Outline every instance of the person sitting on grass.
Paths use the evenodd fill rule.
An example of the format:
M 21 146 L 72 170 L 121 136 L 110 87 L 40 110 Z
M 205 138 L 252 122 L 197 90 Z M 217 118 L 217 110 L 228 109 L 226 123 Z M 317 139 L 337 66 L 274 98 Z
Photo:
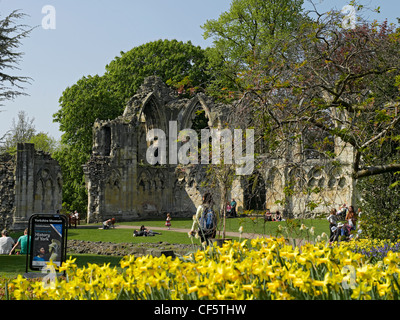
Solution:
M 266 212 L 264 216 L 264 220 L 267 221 L 272 221 L 272 212 L 271 214 L 270 209 L 266 209 Z
M 327 219 L 329 222 L 330 238 L 332 238 L 334 231 L 333 233 L 332 228 L 337 226 L 337 218 L 336 211 L 333 207 L 330 212 L 330 214 Z
M 5 228 L 1 233 L 0 244 L 0 254 L 9 254 L 14 245 L 15 244 L 13 239 L 12 238 L 8 236 L 8 232 Z
M 338 223 L 337 226 L 333 226 L 332 228 L 333 234 L 330 240 L 331 242 L 340 241 L 347 241 L 349 240 L 350 232 L 350 227 L 346 221 L 343 225 L 343 223 Z
M 28 229 L 25 229 L 24 231 L 24 235 L 19 237 L 16 244 L 14 246 L 11 250 L 9 254 L 10 255 L 11 255 L 15 248 L 19 245 L 21 245 L 20 254 L 27 254 L 28 252 L 28 241 L 29 243 L 31 239 L 28 239 Z M 29 244 L 30 247 L 30 243 Z
M 281 214 L 280 211 L 276 211 L 275 220 L 276 221 L 282 221 L 282 219 L 283 219 Z
M 109 229 L 111 225 L 114 229 L 115 227 L 115 218 L 111 218 L 113 219 L 109 219 L 103 222 L 103 229 Z

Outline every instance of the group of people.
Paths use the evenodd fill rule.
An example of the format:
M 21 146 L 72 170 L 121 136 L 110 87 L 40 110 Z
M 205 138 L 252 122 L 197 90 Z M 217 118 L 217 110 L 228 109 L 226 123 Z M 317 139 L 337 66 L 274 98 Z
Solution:
M 270 211 L 270 209 L 266 209 L 266 212 L 264 216 L 264 221 L 282 221 L 283 219 L 281 214 L 280 211 L 276 211 L 275 216 L 274 218 L 272 214 Z
M 20 236 L 16 242 L 9 236 L 8 232 L 5 228 L 1 233 L 0 244 L 0 254 L 5 254 L 12 255 L 12 254 L 17 247 L 20 246 L 20 251 L 17 253 L 22 254 L 27 254 L 28 252 L 28 229 L 24 229 L 24 235 Z
M 159 235 L 162 233 L 156 232 L 147 228 L 143 225 L 142 225 L 139 230 L 135 230 L 133 234 L 134 237 L 143 236 L 147 237 L 148 236 L 152 236 Z M 165 225 L 166 226 L 168 230 L 170 230 L 171 224 L 171 219 L 172 221 L 171 215 L 172 214 L 168 213 L 167 214 Z
M 232 198 L 231 202 L 228 202 L 226 207 L 226 211 L 227 217 L 237 217 L 237 215 L 236 208 L 237 204 L 234 198 L 233 200 Z
M 140 228 L 140 230 L 135 230 L 133 234 L 134 237 L 143 236 L 147 237 L 148 236 L 152 236 L 159 235 L 162 233 L 156 232 L 147 228 L 143 225 Z
M 330 233 L 330 242 L 338 241 L 343 240 L 347 240 L 353 237 L 352 231 L 355 231 L 357 228 L 357 220 L 362 214 L 361 208 L 359 208 L 357 214 L 352 205 L 348 206 L 345 204 L 341 205 L 338 210 L 332 208 L 328 217 Z
M 78 223 L 79 225 L 80 223 L 80 217 L 79 213 L 75 210 L 74 212 L 69 214 L 68 217 L 69 228 L 73 227 L 71 226 L 74 225 L 76 229 Z M 58 212 L 59 214 L 59 209 Z
M 217 216 L 214 210 L 214 204 L 211 193 L 208 192 L 203 195 L 202 202 L 197 208 L 196 213 L 193 217 L 192 229 L 188 232 L 190 236 L 198 235 L 202 243 L 206 243 L 209 244 L 210 239 L 215 238 L 216 234 L 217 226 Z M 139 230 L 135 230 L 133 234 L 134 237 L 145 236 L 152 236 L 162 234 L 149 229 L 142 225 Z M 237 216 L 236 209 L 236 202 L 233 198 L 232 201 L 227 208 L 227 212 L 229 215 L 234 217 Z M 172 218 L 170 213 L 168 213 L 166 218 L 165 225 L 169 231 L 171 227 L 171 222 Z

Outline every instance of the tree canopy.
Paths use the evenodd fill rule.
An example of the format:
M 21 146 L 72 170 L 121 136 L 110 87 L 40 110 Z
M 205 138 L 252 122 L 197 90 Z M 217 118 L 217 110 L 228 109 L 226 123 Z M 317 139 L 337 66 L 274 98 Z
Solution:
M 25 111 L 19 111 L 18 116 L 18 120 L 13 119 L 11 129 L 4 135 L 4 141 L 3 145 L 0 149 L 0 153 L 7 153 L 14 154 L 17 150 L 17 143 L 32 143 L 35 145 L 35 149 L 46 152 L 51 154 L 56 151 L 58 145 L 55 139 L 51 137 L 46 133 L 42 132 L 37 133 L 34 123 L 34 118 L 30 119 Z
M 285 25 L 283 30 L 265 46 L 254 31 L 259 25 L 253 13 L 253 19 L 245 18 L 260 4 L 256 1 L 238 0 L 232 2 L 231 11 L 221 15 L 219 20 L 205 24 L 206 36 L 213 35 L 215 39 L 212 54 L 224 61 L 223 68 L 217 69 L 220 73 L 219 82 L 214 82 L 216 92 L 229 91 L 238 101 L 236 112 L 237 125 L 255 128 L 255 137 L 263 142 L 262 153 L 274 158 L 286 158 L 288 150 L 296 150 L 296 159 L 306 164 L 309 154 L 337 165 L 335 161 L 340 154 L 346 154 L 346 161 L 351 164 L 351 174 L 363 199 L 360 204 L 376 217 L 371 220 L 373 227 L 364 229 L 370 235 L 378 234 L 382 237 L 398 238 L 400 231 L 386 228 L 376 223 L 382 215 L 382 221 L 390 221 L 393 228 L 398 223 L 400 212 L 393 196 L 399 188 L 400 156 L 400 115 L 399 111 L 400 63 L 400 28 L 384 22 L 362 20 L 362 6 L 352 2 L 359 19 L 349 28 L 343 23 L 345 16 L 333 10 L 323 13 L 313 10 L 306 13 L 299 12 L 292 24 Z M 289 196 L 293 191 L 290 182 L 285 189 Z M 339 139 L 346 144 L 335 145 Z M 296 1 L 286 1 L 288 6 Z M 293 158 L 287 165 L 293 164 Z M 270 36 L 264 31 L 264 36 Z
M 269 151 L 282 142 L 297 139 L 303 145 L 309 133 L 318 132 L 323 137 L 337 137 L 354 147 L 353 177 L 357 179 L 371 175 L 400 170 L 399 158 L 377 156 L 375 149 L 390 145 L 393 151 L 398 150 L 398 135 L 394 129 L 400 124 L 399 103 L 400 30 L 385 22 L 381 23 L 360 20 L 351 28 L 343 28 L 343 15 L 334 11 L 319 14 L 316 10 L 313 18 L 301 9 L 302 1 L 284 0 L 277 1 L 233 0 L 231 10 L 222 14 L 218 20 L 210 20 L 202 27 L 206 30 L 205 37 L 214 36 L 214 46 L 211 51 L 217 52 L 225 59 L 224 72 L 229 73 L 233 81 L 228 90 L 235 90 L 235 96 L 243 100 L 237 118 L 257 129 L 256 136 L 263 137 L 270 146 Z M 331 158 L 335 157 L 335 150 L 321 144 L 319 151 Z M 220 81 L 218 89 L 224 91 Z
M 233 0 L 230 9 L 220 15 L 218 19 L 209 20 L 202 26 L 205 39 L 213 38 L 213 45 L 208 52 L 210 63 L 210 69 L 213 74 L 213 81 L 208 90 L 216 96 L 221 96 L 220 89 L 224 92 L 245 91 L 252 81 L 259 81 L 260 70 L 265 70 L 271 59 L 275 59 L 279 52 L 288 53 L 288 50 L 284 51 L 284 46 L 288 38 L 292 38 L 301 23 L 306 17 L 303 13 L 303 0 L 273 0 L 269 1 L 255 0 Z

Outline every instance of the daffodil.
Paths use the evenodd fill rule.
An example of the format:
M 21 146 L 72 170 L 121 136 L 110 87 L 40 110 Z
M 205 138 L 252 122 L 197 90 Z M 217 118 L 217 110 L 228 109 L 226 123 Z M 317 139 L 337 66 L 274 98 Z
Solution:
M 79 269 L 71 258 L 60 267 L 66 272 L 66 279 L 56 279 L 54 285 L 46 287 L 42 282 L 29 281 L 20 276 L 7 285 L 12 299 L 103 299 L 177 299 L 195 298 L 218 299 L 283 299 L 312 298 L 323 299 L 329 297 L 337 299 L 349 297 L 353 299 L 393 299 L 399 295 L 398 276 L 400 270 L 398 253 L 389 252 L 384 259 L 373 264 L 356 250 L 357 242 L 338 244 L 326 246 L 322 243 L 308 244 L 294 248 L 286 243 L 284 238 L 271 238 L 252 239 L 249 244 L 245 241 L 236 241 L 224 243 L 222 247 L 216 246 L 209 246 L 188 256 L 174 258 L 170 257 L 153 257 L 149 255 L 141 257 L 127 256 L 122 258 L 119 269 L 108 264 L 98 265 L 92 263 Z M 368 248 L 371 242 L 359 241 L 361 246 Z

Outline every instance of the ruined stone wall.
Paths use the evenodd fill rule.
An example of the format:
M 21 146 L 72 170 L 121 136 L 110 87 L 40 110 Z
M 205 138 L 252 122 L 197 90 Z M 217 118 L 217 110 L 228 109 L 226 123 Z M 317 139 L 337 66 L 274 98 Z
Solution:
M 354 182 L 350 174 L 350 165 L 344 162 L 332 161 L 322 161 L 319 159 L 313 159 L 305 162 L 300 165 L 291 167 L 282 161 L 272 161 L 266 162 L 264 168 L 260 170 L 265 181 L 266 203 L 266 208 L 268 208 L 273 212 L 278 210 L 292 217 L 315 217 L 329 212 L 332 207 L 337 209 L 339 205 L 344 203 L 349 204 L 353 203 L 354 186 Z
M 190 177 L 189 168 L 180 169 L 176 164 L 170 164 L 154 166 L 148 164 L 146 160 L 146 152 L 149 145 L 146 140 L 147 132 L 152 129 L 162 129 L 168 135 L 168 127 L 169 121 L 179 121 L 179 130 L 190 127 L 192 118 L 198 108 L 203 108 L 211 120 L 218 121 L 218 111 L 207 108 L 207 97 L 195 97 L 191 99 L 178 99 L 173 91 L 166 86 L 159 78 L 149 77 L 128 104 L 122 116 L 110 121 L 97 121 L 94 126 L 93 137 L 93 151 L 90 159 L 84 167 L 85 178 L 88 191 L 88 211 L 87 216 L 89 222 L 98 222 L 113 217 L 120 221 L 164 217 L 169 212 L 176 216 L 190 216 L 194 214 L 197 206 L 201 203 L 200 176 Z
M 223 128 L 231 106 L 216 104 L 202 93 L 190 99 L 179 99 L 158 77 L 149 77 L 127 105 L 122 116 L 110 121 L 97 121 L 94 126 L 93 137 L 93 152 L 89 161 L 84 167 L 88 195 L 88 222 L 97 222 L 113 217 L 120 221 L 164 217 L 167 212 L 172 213 L 174 217 L 183 216 L 189 217 L 195 213 L 205 191 L 213 191 L 216 208 L 220 208 L 219 185 L 214 185 L 212 190 L 207 187 L 205 169 L 199 165 L 183 166 L 169 163 L 165 165 L 149 165 L 146 160 L 146 153 L 150 144 L 145 138 L 150 129 L 162 129 L 165 133 L 169 142 L 169 121 L 177 121 L 179 131 L 191 127 L 198 110 L 204 112 L 209 128 Z M 330 207 L 345 203 L 350 204 L 354 199 L 354 182 L 350 175 L 353 152 L 346 144 L 338 140 L 335 143 L 336 158 L 332 160 L 316 159 L 303 159 L 300 144 L 285 149 L 289 152 L 279 159 L 267 158 L 264 154 L 260 154 L 262 165 L 256 168 L 254 173 L 259 175 L 264 188 L 256 191 L 262 193 L 262 209 L 280 210 L 290 217 L 311 216 L 329 212 Z M 248 198 L 252 196 L 247 192 L 248 177 L 235 176 L 228 198 L 235 198 L 239 211 L 247 209 Z
M 2 226 L 10 229 L 21 230 L 27 227 L 29 218 L 34 214 L 55 214 L 57 210 L 61 209 L 62 203 L 62 178 L 61 169 L 57 161 L 53 160 L 50 155 L 43 152 L 36 151 L 33 144 L 25 143 L 17 145 L 17 151 L 15 156 L 5 155 L 0 158 L 0 210 Z
M 14 190 L 15 182 L 14 176 L 15 166 L 15 158 L 8 154 L 0 155 L 0 229 L 6 228 L 10 228 L 13 222 L 13 218 L 15 198 Z

